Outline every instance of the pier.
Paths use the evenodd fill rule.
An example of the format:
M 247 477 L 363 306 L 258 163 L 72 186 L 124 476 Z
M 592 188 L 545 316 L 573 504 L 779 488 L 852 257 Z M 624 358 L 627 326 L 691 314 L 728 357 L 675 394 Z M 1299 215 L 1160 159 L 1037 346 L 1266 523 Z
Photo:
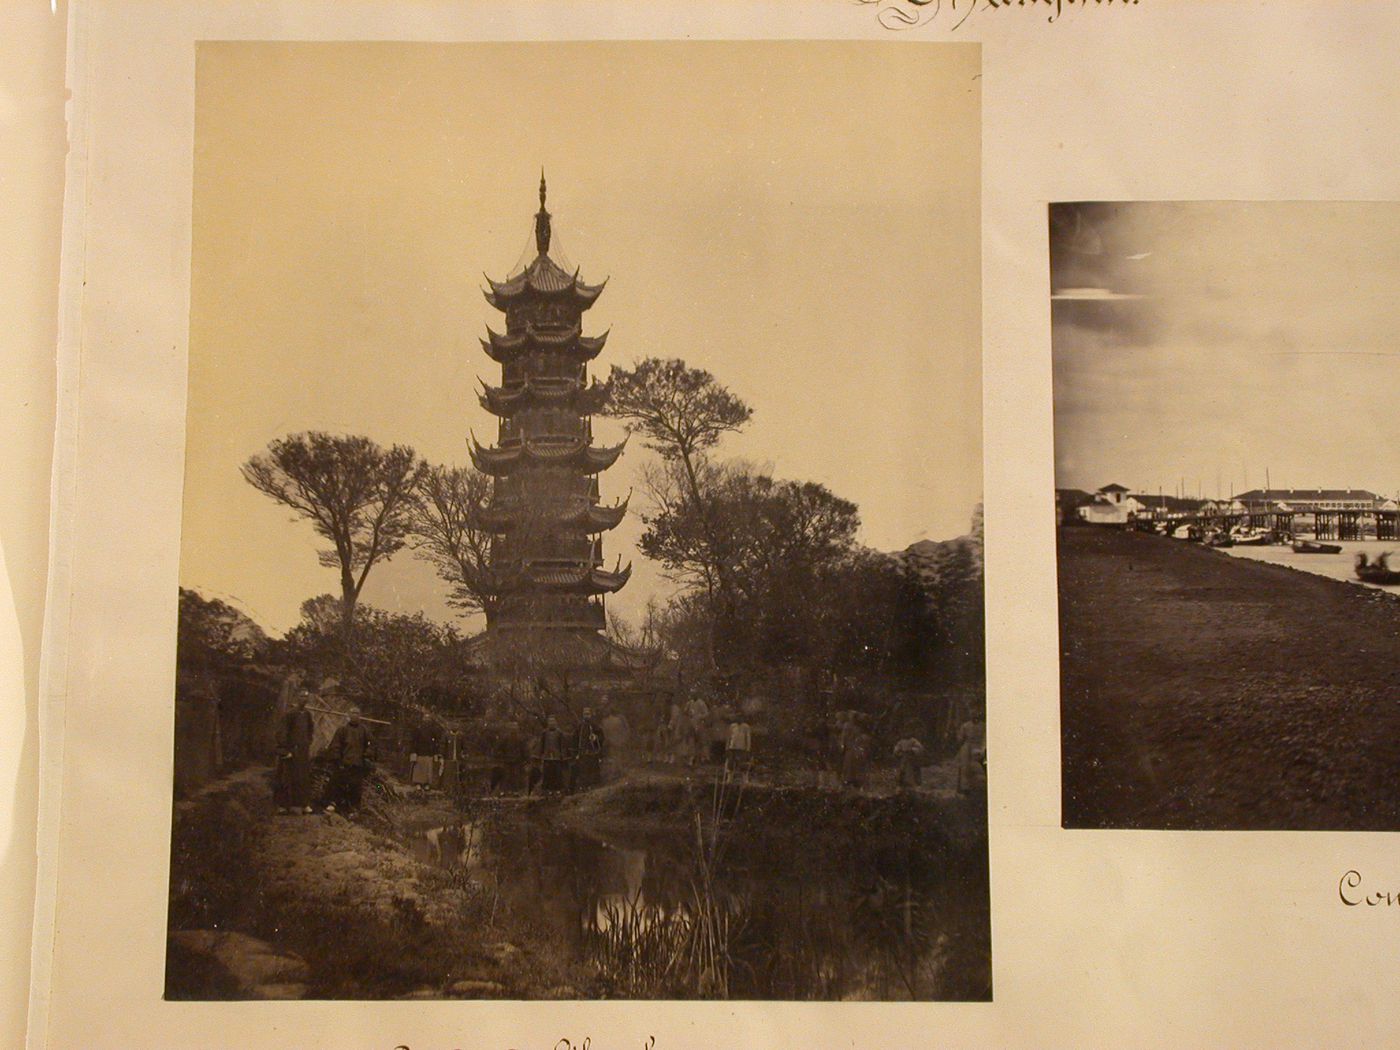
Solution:
M 1400 510 L 1376 508 L 1368 511 L 1360 510 L 1300 512 L 1295 510 L 1281 511 L 1205 511 L 1139 515 L 1125 523 L 1138 531 L 1169 532 L 1183 526 L 1196 526 L 1203 531 L 1235 531 L 1242 528 L 1276 532 L 1280 535 L 1307 536 L 1320 540 L 1359 541 L 1368 538 L 1368 528 L 1377 540 L 1400 540 Z M 1300 517 L 1313 519 L 1311 530 L 1296 527 Z

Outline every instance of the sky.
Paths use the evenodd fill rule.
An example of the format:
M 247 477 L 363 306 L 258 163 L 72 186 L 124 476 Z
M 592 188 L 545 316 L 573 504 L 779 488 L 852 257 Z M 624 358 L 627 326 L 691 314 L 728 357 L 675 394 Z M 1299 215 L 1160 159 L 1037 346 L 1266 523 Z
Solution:
M 312 428 L 411 445 L 430 462 L 466 465 L 468 431 L 489 442 L 495 422 L 476 401 L 477 379 L 501 381 L 477 340 L 505 319 L 482 299 L 483 272 L 501 280 L 531 242 L 541 165 L 547 173 L 555 243 L 591 283 L 610 278 L 603 296 L 585 316 L 585 334 L 612 331 L 594 374 L 650 356 L 677 357 L 708 370 L 755 409 L 750 426 L 721 444 L 718 454 L 746 459 L 784 478 L 818 481 L 861 507 L 861 542 L 884 551 L 964 533 L 981 495 L 979 53 L 977 46 L 870 42 L 682 42 L 453 44 L 201 42 L 197 51 L 190 352 L 181 585 L 233 603 L 275 634 L 295 624 L 301 600 L 336 589 L 336 572 L 318 566 L 312 527 L 249 486 L 238 467 L 273 439 Z M 406 551 L 372 570 L 361 600 L 383 608 L 454 620 L 432 571 Z M 609 607 L 629 618 L 670 588 L 636 548 L 646 504 L 639 492 L 627 521 L 604 538 L 606 560 L 634 561 L 634 577 Z M 627 494 L 649 455 L 638 438 L 600 481 L 605 504 Z M 608 445 L 622 436 L 616 421 L 595 420 L 595 441 Z
M 1400 223 L 1400 205 L 1388 203 L 1258 202 L 1132 202 L 1052 205 L 1050 211 L 1052 308 L 1057 486 L 1093 491 L 1111 482 L 1149 493 L 1223 496 L 1270 484 L 1276 488 L 1358 488 L 1394 496 L 1400 489 Z

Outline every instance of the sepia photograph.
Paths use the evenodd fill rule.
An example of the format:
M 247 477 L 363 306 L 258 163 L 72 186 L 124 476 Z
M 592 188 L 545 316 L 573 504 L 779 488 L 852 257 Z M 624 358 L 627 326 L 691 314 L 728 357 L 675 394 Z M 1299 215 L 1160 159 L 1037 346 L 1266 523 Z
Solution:
M 479 999 L 990 1000 L 992 992 L 987 824 L 982 519 L 980 47 L 879 42 L 298 43 L 201 41 L 196 52 L 189 354 L 174 706 L 174 782 L 164 997 L 168 999 Z M 1093 445 L 1065 476 L 1137 478 L 1148 466 Z M 1149 536 L 1085 528 L 1084 558 L 1091 567 Z M 901 96 L 939 100 L 933 113 L 896 104 Z
M 1389 786 L 1400 759 L 1396 700 L 1400 599 L 1400 419 L 1392 404 L 1396 358 L 1400 356 L 1400 207 L 1393 203 L 1251 202 L 1054 203 L 1049 211 L 1061 662 L 1062 820 L 1070 828 L 1400 830 L 1400 802 Z

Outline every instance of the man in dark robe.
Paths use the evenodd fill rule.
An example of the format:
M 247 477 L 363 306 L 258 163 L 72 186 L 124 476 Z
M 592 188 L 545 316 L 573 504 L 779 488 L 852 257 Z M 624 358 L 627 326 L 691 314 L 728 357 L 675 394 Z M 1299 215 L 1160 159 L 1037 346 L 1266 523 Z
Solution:
M 564 776 L 565 756 L 564 751 L 565 737 L 555 718 L 550 717 L 540 739 L 541 784 L 543 792 L 558 792 L 564 789 Z
M 585 708 L 577 730 L 576 743 L 577 762 L 575 773 L 575 786 L 586 789 L 595 786 L 601 782 L 601 764 L 604 747 L 604 738 L 601 730 L 593 718 L 592 708 Z
M 465 751 L 465 740 L 460 730 L 454 730 L 448 734 L 444 743 L 441 757 L 442 763 L 442 771 L 439 780 L 439 788 L 450 797 L 456 795 L 461 789 L 461 766 Z
M 496 737 L 493 748 L 493 764 L 490 775 L 489 787 L 492 794 L 504 791 L 517 790 L 524 786 L 528 795 L 530 786 L 526 773 L 530 755 L 519 720 L 512 720 L 506 724 Z
M 310 749 L 314 731 L 313 716 L 307 708 L 306 696 L 301 694 L 294 707 L 285 713 L 279 727 L 278 740 L 278 759 L 274 794 L 280 812 L 311 813 L 311 766 Z

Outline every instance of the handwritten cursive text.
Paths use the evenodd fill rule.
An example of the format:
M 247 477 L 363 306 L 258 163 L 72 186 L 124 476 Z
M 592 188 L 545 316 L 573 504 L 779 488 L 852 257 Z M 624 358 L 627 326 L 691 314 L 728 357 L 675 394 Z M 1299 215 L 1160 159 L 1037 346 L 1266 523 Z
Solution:
M 1045 13 L 1047 22 L 1054 23 L 1068 10 L 1079 8 L 1133 7 L 1138 5 L 1141 0 L 857 0 L 861 5 L 877 7 L 877 19 L 885 29 L 904 30 L 927 24 L 938 18 L 946 7 L 949 18 L 954 20 L 951 29 L 957 30 L 976 12 L 981 11 L 1017 9 Z
M 1400 890 L 1382 890 L 1367 892 L 1362 889 L 1362 877 L 1357 870 L 1349 870 L 1341 876 L 1338 885 L 1338 894 L 1342 903 L 1348 907 L 1365 906 L 1371 907 L 1384 906 L 1400 906 Z

